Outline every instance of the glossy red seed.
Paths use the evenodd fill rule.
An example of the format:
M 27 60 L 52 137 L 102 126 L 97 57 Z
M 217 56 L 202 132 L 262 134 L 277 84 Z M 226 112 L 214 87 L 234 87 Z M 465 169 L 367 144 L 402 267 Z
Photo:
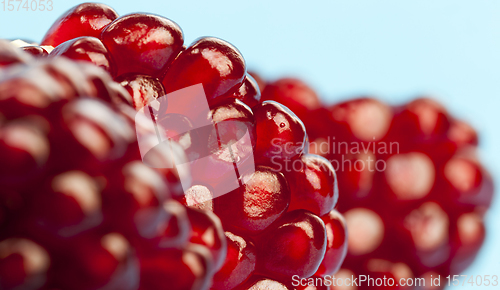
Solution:
M 0 242 L 0 289 L 37 289 L 42 287 L 47 281 L 47 273 L 49 269 L 51 261 L 49 255 L 45 249 L 36 243 L 30 240 L 22 238 L 8 238 Z
M 72 8 L 55 21 L 43 38 L 41 44 L 43 45 L 55 47 L 64 42 L 77 37 L 86 36 L 98 37 L 103 29 L 110 23 L 118 17 L 118 14 L 110 7 L 104 4 L 92 3 L 83 3 Z
M 30 61 L 34 58 L 27 53 L 24 52 L 18 48 L 14 46 L 7 41 L 0 38 L 0 68 L 13 64 L 20 63 L 25 63 Z
M 44 116 L 50 121 L 54 121 L 55 110 L 67 101 L 81 96 L 98 98 L 111 103 L 129 102 L 120 98 L 129 95 L 116 93 L 121 90 L 111 83 L 111 77 L 103 70 L 91 64 L 80 62 L 73 62 L 65 58 L 50 59 L 44 58 L 16 69 L 7 69 L 0 83 L 0 112 L 8 119 L 14 119 L 26 115 L 36 114 Z M 41 76 L 44 81 L 40 81 Z M 59 125 L 59 121 L 54 124 Z
M 157 15 L 136 13 L 120 17 L 107 26 L 101 35 L 101 40 L 108 49 L 117 67 L 117 75 L 128 73 L 146 74 L 157 78 L 170 64 L 182 49 L 183 41 L 183 35 L 179 26 L 171 20 Z
M 103 220 L 101 192 L 102 186 L 98 179 L 91 177 L 87 173 L 75 170 L 64 172 L 47 179 L 48 181 L 46 188 L 34 196 L 32 201 L 33 207 L 32 211 L 35 215 L 36 223 L 50 232 L 59 236 L 66 237 L 73 236 L 89 229 L 94 228 L 101 224 Z
M 130 233 L 130 236 L 137 238 L 139 244 L 141 244 L 142 251 L 153 253 L 159 249 L 177 247 L 181 247 L 188 242 L 192 233 L 192 228 L 188 218 L 186 208 L 179 203 L 173 200 L 168 200 L 163 203 L 161 207 L 146 207 L 138 209 L 133 216 L 133 221 L 134 225 L 130 228 L 125 228 L 130 225 L 125 224 L 124 231 Z
M 38 46 L 26 46 L 22 47 L 23 52 L 24 51 L 35 57 L 43 57 L 48 56 L 49 53 L 42 47 Z
M 92 37 L 78 37 L 64 42 L 59 45 L 50 53 L 50 57 L 60 56 L 64 56 L 74 60 L 78 60 L 90 62 L 106 70 L 112 75 L 116 73 L 115 67 L 106 48 L 98 38 Z
M 485 239 L 486 231 L 481 214 L 474 212 L 465 212 L 458 217 L 456 223 L 456 228 L 453 226 L 451 241 L 451 245 L 455 252 L 455 256 L 451 259 L 450 270 L 451 273 L 456 273 L 464 271 L 474 260 Z
M 26 63 L 32 60 L 34 58 L 29 54 L 24 52 L 18 48 L 14 46 L 7 41 L 0 38 L 0 68 L 13 64 L 20 63 Z
M 226 232 L 225 234 L 227 241 L 227 256 L 221 269 L 214 275 L 212 289 L 221 290 L 228 289 L 232 289 L 246 281 L 251 276 L 255 269 L 256 261 L 256 257 L 255 246 L 250 242 L 245 240 L 245 239 L 230 232 Z
M 180 199 L 181 203 L 189 207 L 202 210 L 208 210 L 213 211 L 213 199 L 214 197 L 213 190 L 206 186 L 197 184 L 192 186 L 184 192 L 184 195 Z
M 195 247 L 189 246 L 186 250 L 168 249 L 156 252 L 151 255 L 141 257 L 141 273 L 140 288 L 145 290 L 150 289 L 152 290 L 164 288 L 167 284 L 169 289 L 173 290 L 196 289 L 208 289 L 212 276 L 210 273 L 212 268 L 209 251 L 200 246 Z
M 408 263 L 413 267 L 419 264 L 431 269 L 445 262 L 451 255 L 449 246 L 450 236 L 449 228 L 452 221 L 448 213 L 443 210 L 442 206 L 434 202 L 429 201 L 422 204 L 410 212 L 404 219 L 402 224 L 403 228 L 398 228 L 396 234 L 403 243 L 401 244 L 414 249 L 413 252 L 416 256 L 416 259 L 408 259 Z
M 400 141 L 412 142 L 414 140 L 428 140 L 445 135 L 450 126 L 450 120 L 446 109 L 440 104 L 434 100 L 429 98 L 419 98 L 404 106 L 394 117 L 393 124 L 391 128 L 391 134 L 395 134 Z
M 291 195 L 291 201 L 288 211 L 292 211 L 298 209 L 306 209 L 317 215 L 322 216 L 330 212 L 336 205 L 339 193 L 338 192 L 336 174 L 330 162 L 326 159 L 320 156 L 311 154 L 305 154 L 289 163 L 285 163 L 286 168 L 282 171 L 285 175 L 289 184 Z
M 355 137 L 359 141 L 365 141 L 367 142 L 378 141 L 384 137 L 388 133 L 391 123 L 393 115 L 392 109 L 388 106 L 375 99 L 366 97 L 352 100 L 332 106 L 330 109 L 331 118 L 338 124 L 349 131 L 351 135 Z M 340 136 L 336 138 L 340 140 Z
M 299 118 L 305 122 L 306 119 L 313 119 L 314 117 L 309 113 L 321 107 L 321 103 L 315 91 L 302 81 L 298 79 L 290 78 L 283 78 L 274 82 L 268 83 L 262 93 L 262 100 L 264 101 L 271 100 L 283 104 L 296 114 Z
M 222 222 L 225 229 L 248 235 L 253 235 L 262 231 L 268 227 L 282 215 L 288 207 L 290 199 L 290 192 L 286 180 L 282 174 L 274 172 L 271 168 L 258 166 L 254 173 L 244 175 L 240 178 L 243 184 L 240 188 L 214 199 L 214 212 L 218 215 Z
M 338 204 L 339 208 L 343 211 L 347 208 L 359 205 L 360 200 L 361 201 L 367 202 L 368 199 L 373 196 L 372 187 L 374 183 L 375 173 L 377 172 L 377 168 L 382 169 L 387 165 L 381 162 L 377 163 L 377 159 L 370 149 L 359 154 L 342 154 L 332 158 L 332 166 L 336 167 L 337 180 L 342 180 L 339 184 L 339 190 L 342 194 L 341 200 Z
M 251 108 L 255 107 L 259 102 L 261 98 L 261 95 L 259 87 L 256 81 L 250 74 L 246 74 L 245 79 L 243 83 L 236 92 L 232 93 L 232 97 L 240 100 L 244 103 Z
M 326 215 L 321 217 L 325 224 L 327 239 L 327 246 L 325 255 L 318 270 L 315 274 L 317 276 L 333 275 L 339 270 L 347 253 L 347 231 L 345 219 L 343 217 L 338 211 L 333 210 Z
M 257 143 L 255 151 L 256 161 L 269 165 L 277 165 L 283 161 L 290 160 L 294 157 L 304 152 L 306 144 L 306 134 L 304 125 L 298 117 L 286 107 L 274 101 L 266 101 L 253 108 L 256 123 Z
M 100 101 L 89 99 L 79 99 L 63 107 L 62 112 L 62 118 L 58 120 L 59 123 L 53 125 L 59 127 L 54 137 L 54 140 L 67 140 L 64 144 L 57 142 L 53 142 L 54 150 L 57 150 L 58 156 L 53 161 L 53 166 L 70 169 L 86 169 L 87 171 L 96 173 L 105 170 L 104 165 L 112 166 L 111 161 L 120 159 L 124 157 L 127 150 L 135 140 L 134 131 L 130 124 L 111 107 Z M 72 158 L 76 154 L 83 157 L 77 158 Z
M 370 254 L 380 248 L 388 229 L 386 229 L 388 221 L 384 221 L 377 213 L 370 209 L 358 207 L 359 208 L 352 208 L 344 213 L 348 231 L 348 252 L 351 257 L 356 257 Z
M 447 198 L 457 201 L 459 204 L 464 205 L 480 206 L 489 207 L 493 197 L 493 181 L 491 175 L 471 156 L 467 156 L 467 154 L 457 154 L 445 163 L 443 172 L 445 176 L 439 176 L 445 184 L 442 190 L 444 191 Z
M 222 229 L 222 225 L 219 218 L 211 211 L 205 211 L 188 208 L 187 211 L 187 215 L 191 224 L 191 233 L 189 242 L 202 245 L 209 249 L 212 255 L 214 263 L 213 267 L 214 271 L 218 271 L 222 266 L 226 257 L 227 251 L 227 245 L 226 238 Z
M 138 110 L 147 105 L 152 101 L 161 97 L 165 96 L 165 92 L 163 86 L 159 80 L 155 78 L 151 77 L 147 75 L 133 74 L 126 74 L 117 78 L 116 81 L 122 85 L 128 92 L 131 96 L 133 101 L 133 107 Z
M 34 118 L 25 118 L 10 122 L 0 127 L 0 161 L 3 165 L 0 169 L 0 182 L 3 186 L 16 185 L 21 186 L 26 182 L 41 174 L 46 168 L 51 148 L 46 132 L 44 132 L 43 125 L 46 120 Z
M 273 277 L 281 277 L 285 279 L 290 279 L 295 275 L 300 278 L 306 278 L 312 276 L 318 269 L 325 254 L 327 245 L 327 236 L 324 222 L 317 216 L 305 210 L 297 210 L 292 212 L 287 213 L 279 220 L 266 230 L 259 241 L 256 245 L 258 250 L 258 273 L 265 275 L 273 275 Z
M 211 37 L 205 37 L 197 40 L 181 53 L 168 70 L 162 82 L 167 93 L 198 84 L 202 84 L 209 104 L 212 104 L 214 99 L 227 93 L 231 93 L 239 88 L 244 80 L 246 71 L 244 58 L 237 49 L 226 41 Z
M 198 124 L 213 124 L 213 126 L 206 126 L 197 130 L 199 141 L 193 141 L 193 146 L 188 150 L 188 154 L 194 154 L 195 152 L 198 159 L 192 169 L 193 179 L 203 184 L 210 184 L 215 190 L 215 197 L 227 192 L 221 189 L 233 185 L 230 190 L 234 189 L 239 184 L 236 184 L 237 178 L 245 173 L 249 170 L 254 170 L 253 150 L 256 138 L 255 133 L 255 121 L 251 109 L 239 100 L 229 99 L 218 104 L 209 112 L 207 116 L 202 116 L 202 120 L 197 121 Z M 235 169 L 239 171 L 235 177 Z
M 165 230 L 169 218 L 172 214 L 170 208 L 164 209 L 163 201 L 170 197 L 163 179 L 159 174 L 137 159 L 126 164 L 119 170 L 109 176 L 107 185 L 103 193 L 103 203 L 104 211 L 110 216 L 114 217 L 114 224 L 132 235 L 136 233 L 147 238 L 156 238 L 160 228 Z M 182 206 L 173 204 L 174 208 L 182 210 Z M 156 224 L 162 225 L 162 227 L 154 228 Z M 145 227 L 149 225 L 152 227 Z
M 78 239 L 71 242 L 71 246 L 66 248 L 57 262 L 54 271 L 58 283 L 62 288 L 83 289 L 106 287 L 128 290 L 137 288 L 139 281 L 139 267 L 137 259 L 133 253 L 133 249 L 126 238 L 118 233 L 113 232 L 100 236 L 89 235 Z M 73 250 L 78 247 L 78 251 Z

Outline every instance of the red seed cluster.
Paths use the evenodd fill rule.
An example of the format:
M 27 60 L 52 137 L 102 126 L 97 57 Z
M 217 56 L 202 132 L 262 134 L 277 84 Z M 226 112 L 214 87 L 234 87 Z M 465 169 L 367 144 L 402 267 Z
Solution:
M 22 48 L 26 53 L 0 41 L 0 108 L 4 143 L 1 157 L 11 166 L 0 169 L 1 182 L 5 182 L 8 193 L 3 195 L 0 210 L 0 224 L 5 228 L 0 245 L 0 267 L 14 269 L 0 273 L 0 288 L 26 287 L 31 288 L 44 287 L 66 289 L 214 289 L 294 289 L 291 279 L 320 278 L 337 272 L 346 254 L 347 238 L 345 219 L 335 208 L 338 197 L 337 175 L 328 160 L 318 155 L 308 153 L 309 145 L 304 124 L 289 108 L 275 101 L 261 101 L 258 82 L 247 72 L 243 56 L 233 45 L 219 38 L 203 37 L 186 46 L 179 25 L 159 15 L 138 13 L 121 16 L 104 4 L 84 3 L 69 10 L 54 23 L 42 40 L 41 46 L 31 45 Z M 151 116 L 165 135 L 182 150 L 173 157 L 157 148 L 142 163 L 132 122 L 136 111 L 148 109 L 156 98 L 160 106 Z M 206 113 L 187 96 L 165 105 L 161 97 L 201 83 L 210 109 Z M 152 169 L 145 165 L 171 158 L 170 163 L 190 163 L 191 186 L 186 189 L 184 167 Z M 31 269 L 26 251 L 36 252 L 44 262 Z M 137 133 L 156 133 L 135 124 Z M 168 113 L 169 106 L 177 109 L 175 114 Z M 210 124 L 200 129 L 195 124 Z M 33 271 L 22 272 L 22 266 Z
M 187 208 L 172 198 L 180 184 L 178 173 L 171 170 L 158 171 L 147 166 L 141 161 L 133 123 L 124 104 L 131 102 L 130 95 L 104 71 L 92 64 L 71 61 L 65 58 L 33 60 L 24 52 L 1 40 L 0 45 L 0 59 L 5 60 L 0 70 L 0 186 L 0 289 L 139 289 L 160 289 L 167 283 L 172 283 L 172 289 L 208 289 L 213 276 L 226 256 L 226 241 L 220 221 L 212 212 Z M 157 150 L 155 157 L 172 158 L 167 153 Z M 176 158 L 187 158 L 182 154 Z
M 349 232 L 347 257 L 338 276 L 343 277 L 362 275 L 392 278 L 397 282 L 401 278 L 426 278 L 458 274 L 471 264 L 483 242 L 485 234 L 483 216 L 490 204 L 493 193 L 493 183 L 491 177 L 478 160 L 475 153 L 478 142 L 477 134 L 467 123 L 451 116 L 442 105 L 430 98 L 421 97 L 401 106 L 390 106 L 370 97 L 364 97 L 329 106 L 321 105 L 314 91 L 301 81 L 294 79 L 283 79 L 266 84 L 262 94 L 262 100 L 278 100 L 296 111 L 308 130 L 310 140 L 309 151 L 318 154 L 329 160 L 336 171 L 339 182 L 339 211 L 344 214 Z M 365 283 L 360 289 L 371 288 Z

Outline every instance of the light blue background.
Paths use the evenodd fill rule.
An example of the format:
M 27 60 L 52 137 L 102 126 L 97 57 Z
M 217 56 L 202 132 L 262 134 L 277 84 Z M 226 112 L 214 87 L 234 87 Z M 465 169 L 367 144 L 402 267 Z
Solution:
M 500 145 L 499 123 L 500 89 L 500 0 L 435 0 L 391 1 L 385 0 L 303 1 L 149 1 L 145 0 L 127 1 L 106 1 L 121 15 L 133 12 L 153 12 L 170 18 L 182 26 L 187 44 L 200 36 L 215 36 L 225 39 L 238 47 L 245 57 L 249 68 L 260 72 L 264 77 L 273 79 L 283 76 L 297 76 L 303 78 L 317 90 L 326 102 L 333 102 L 364 93 L 374 95 L 393 104 L 402 103 L 421 93 L 430 94 L 445 104 L 451 113 L 470 122 L 480 132 L 481 158 L 496 178 L 500 181 L 500 157 L 496 150 Z M 26 38 L 39 41 L 56 18 L 79 1 L 53 0 L 54 11 L 50 12 L 3 11 L 0 5 L 0 38 Z M 500 275 L 500 203 L 497 197 L 487 216 L 488 238 L 475 263 L 465 272 L 469 275 Z M 469 289 L 461 286 L 452 288 Z

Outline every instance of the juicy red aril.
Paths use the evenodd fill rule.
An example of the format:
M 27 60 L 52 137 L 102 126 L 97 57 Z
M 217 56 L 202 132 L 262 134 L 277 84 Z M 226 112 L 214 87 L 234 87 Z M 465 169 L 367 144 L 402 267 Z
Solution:
M 185 191 L 184 195 L 180 199 L 183 204 L 189 207 L 197 209 L 213 211 L 213 199 L 214 195 L 212 190 L 208 187 L 203 185 L 192 185 L 189 189 Z
M 257 158 L 256 162 L 261 162 L 267 165 L 275 165 L 284 160 L 289 160 L 298 155 L 304 152 L 307 137 L 304 124 L 296 115 L 283 105 L 273 101 L 266 101 L 254 108 L 254 114 L 256 122 L 257 142 L 255 152 Z
M 450 120 L 450 127 L 447 133 L 447 139 L 448 139 L 455 144 L 460 148 L 467 145 L 478 146 L 478 136 L 476 131 L 467 123 L 461 120 L 455 119 Z
M 305 210 L 298 210 L 286 213 L 281 219 L 277 221 L 263 233 L 257 245 L 258 253 L 258 273 L 265 275 L 273 275 L 273 277 L 281 277 L 285 279 L 290 279 L 295 275 L 296 277 L 305 278 L 312 276 L 318 269 L 322 261 L 326 251 L 327 243 L 327 237 L 324 222 L 317 216 Z
M 46 166 L 50 151 L 50 146 L 48 138 L 39 125 L 43 123 L 43 119 L 39 120 L 35 119 L 31 120 L 16 119 L 18 121 L 10 122 L 4 125 L 0 125 L 0 161 L 3 165 L 0 171 L 0 184 L 7 185 L 21 185 L 25 182 L 40 174 Z M 38 125 L 34 122 L 39 122 Z
M 224 195 L 219 197 L 214 200 L 214 211 L 219 217 L 223 223 L 225 229 L 240 233 L 253 235 L 262 231 L 268 227 L 284 213 L 288 207 L 290 199 L 290 192 L 286 180 L 282 174 L 274 172 L 271 168 L 258 166 L 254 173 L 246 174 L 241 177 L 243 185 L 237 189 Z
M 20 63 L 24 63 L 28 62 L 32 60 L 32 56 L 13 46 L 7 41 L 2 39 L 0 39 L 0 68 L 8 66 L 12 64 Z
M 112 75 L 115 75 L 115 68 L 112 62 L 109 54 L 106 48 L 98 38 L 92 37 L 78 37 L 62 43 L 53 49 L 49 57 L 64 56 L 74 60 L 88 61 L 97 66 L 101 67 L 107 71 Z
M 336 171 L 337 179 L 343 181 L 338 184 L 340 193 L 342 193 L 341 198 L 341 202 L 338 203 L 342 212 L 346 208 L 359 205 L 359 202 L 367 202 L 371 196 L 373 196 L 371 189 L 374 182 L 376 159 L 375 155 L 369 150 L 365 153 L 345 155 L 339 162 L 333 163 L 340 170 Z M 356 168 L 356 164 L 360 164 L 364 166 Z M 345 162 L 346 166 L 342 166 L 341 162 Z M 334 161 L 339 161 L 336 159 L 331 159 Z M 348 166 L 352 164 L 355 166 Z
M 447 161 L 444 167 L 442 179 L 444 182 L 443 189 L 445 190 L 447 198 L 455 200 L 462 205 L 483 206 L 488 207 L 491 203 L 493 196 L 493 182 L 492 178 L 486 170 L 484 170 L 477 160 L 475 160 L 469 156 L 457 154 L 457 155 Z
M 255 122 L 251 109 L 240 101 L 234 99 L 230 99 L 220 103 L 209 112 L 207 116 L 197 122 L 198 123 L 208 124 L 213 122 L 214 126 L 207 126 L 197 130 L 200 141 L 194 141 L 194 146 L 188 152 L 196 151 L 199 157 L 205 157 L 196 161 L 196 165 L 192 171 L 193 179 L 204 184 L 209 184 L 218 189 L 218 185 L 226 187 L 234 183 L 235 178 L 235 166 L 239 175 L 245 174 L 245 171 L 254 169 L 253 154 L 253 149 L 255 142 Z M 217 190 L 214 197 L 217 197 L 222 190 Z M 230 190 L 234 189 L 237 185 L 235 184 Z
M 163 86 L 159 80 L 155 78 L 151 77 L 147 75 L 133 74 L 128 74 L 120 76 L 115 80 L 122 85 L 128 92 L 132 96 L 133 106 L 136 110 L 138 110 L 147 105 L 155 99 L 165 96 L 165 92 Z
M 353 208 L 344 213 L 348 231 L 349 231 L 348 238 L 348 254 L 355 257 L 369 254 L 375 251 L 381 246 L 386 230 L 386 225 L 380 216 L 372 210 L 365 208 Z
M 285 175 L 289 184 L 291 195 L 291 201 L 288 211 L 292 211 L 298 209 L 306 209 L 317 215 L 322 216 L 330 212 L 335 206 L 339 195 L 338 191 L 336 175 L 331 163 L 326 159 L 320 156 L 311 154 L 306 154 L 291 162 L 290 168 L 285 168 Z
M 250 242 L 245 240 L 245 239 L 230 232 L 226 232 L 225 234 L 227 241 L 227 255 L 221 268 L 214 276 L 212 288 L 217 290 L 232 289 L 241 284 L 249 278 L 255 270 L 256 262 L 256 253 L 255 246 Z
M 121 75 L 127 73 L 135 73 L 146 74 L 155 77 L 159 76 L 175 58 L 182 49 L 183 41 L 183 35 L 179 26 L 169 19 L 159 16 L 151 14 L 130 14 L 117 19 L 107 26 L 101 35 L 101 40 L 107 48 L 116 64 L 117 68 L 117 75 Z
M 65 248 L 54 264 L 54 276 L 57 277 L 58 283 L 60 288 L 84 289 L 106 287 L 113 287 L 126 290 L 136 289 L 139 281 L 137 257 L 136 259 L 132 248 L 127 240 L 120 234 L 112 232 L 101 236 L 89 235 L 72 242 L 72 246 Z M 77 247 L 78 251 L 73 250 Z
M 192 229 L 191 233 L 190 242 L 193 243 L 202 245 L 209 249 L 212 255 L 214 263 L 213 267 L 214 271 L 218 271 L 223 264 L 227 253 L 227 245 L 225 236 L 220 221 L 214 213 L 210 211 L 204 211 L 188 208 L 187 212 Z
M 386 162 L 386 168 L 384 172 L 384 180 L 388 187 L 386 189 L 384 183 L 381 187 L 385 189 L 383 193 L 390 201 L 399 204 L 403 202 L 407 204 L 411 201 L 421 200 L 430 195 L 435 183 L 436 177 L 436 171 L 434 163 L 427 154 L 420 152 L 410 152 L 406 153 L 396 154 L 389 157 Z
M 23 52 L 24 51 L 35 57 L 43 57 L 48 56 L 48 52 L 43 48 L 39 46 L 26 46 L 22 47 Z
M 32 202 L 33 212 L 36 216 L 36 223 L 50 232 L 65 237 L 72 236 L 89 229 L 98 226 L 103 221 L 101 195 L 102 185 L 99 184 L 98 180 L 81 171 L 69 171 L 57 175 L 50 179 L 45 190 L 43 190 L 35 195 Z
M 38 289 L 44 285 L 47 279 L 47 274 L 50 264 L 50 257 L 46 250 L 36 243 L 30 240 L 22 238 L 8 238 L 0 242 L 0 289 Z
M 55 136 L 54 139 L 63 138 L 67 140 L 65 144 L 55 143 L 53 145 L 58 152 L 59 156 L 55 161 L 54 166 L 60 167 L 65 165 L 69 168 L 84 168 L 91 172 L 98 172 L 103 170 L 103 165 L 113 160 L 117 160 L 124 157 L 128 148 L 128 144 L 134 140 L 134 133 L 132 129 L 126 125 L 126 121 L 119 114 L 103 103 L 92 99 L 80 99 L 63 107 L 62 119 L 61 126 L 64 126 L 60 136 Z M 88 158 L 80 158 L 77 163 L 70 157 L 77 153 Z M 69 156 L 66 160 L 61 156 Z M 100 167 L 95 165 L 101 163 Z
M 67 101 L 82 96 L 87 96 L 99 98 L 109 102 L 119 102 L 117 93 L 118 89 L 113 90 L 105 84 L 111 82 L 111 77 L 104 71 L 91 64 L 81 62 L 77 63 L 64 58 L 50 59 L 44 58 L 38 61 L 12 69 L 5 70 L 5 74 L 0 83 L 0 111 L 8 120 L 32 114 L 41 115 L 52 121 L 58 116 L 57 109 Z M 60 125 L 59 119 L 53 126 Z M 39 81 L 42 76 L 43 81 Z
M 453 273 L 458 273 L 464 271 L 473 261 L 475 256 L 481 247 L 484 241 L 486 233 L 485 232 L 485 227 L 482 216 L 476 212 L 465 212 L 457 218 L 456 228 L 452 228 L 451 245 L 455 255 L 451 260 L 450 271 Z
M 244 58 L 235 47 L 223 40 L 211 37 L 199 39 L 192 44 L 178 56 L 167 71 L 165 76 L 162 82 L 167 93 L 173 92 L 180 89 L 201 83 L 203 86 L 209 105 L 213 104 L 213 100 L 218 97 L 237 89 L 242 83 L 244 79 L 246 71 Z
M 321 107 L 320 101 L 316 93 L 306 84 L 299 79 L 289 78 L 283 78 L 274 82 L 268 83 L 262 93 L 262 100 L 265 101 L 272 100 L 281 103 L 292 111 L 302 120 L 311 119 L 313 118 L 311 112 Z
M 123 227 L 125 231 L 134 233 L 138 231 L 146 231 L 150 228 L 145 228 L 143 223 L 147 222 L 154 225 L 156 221 L 162 223 L 168 216 L 168 212 L 162 212 L 161 208 L 165 199 L 169 198 L 168 191 L 161 176 L 156 172 L 141 162 L 137 160 L 128 163 L 111 175 L 110 181 L 105 189 L 103 193 L 103 204 L 104 210 L 107 214 L 116 218 L 113 222 L 117 226 Z M 152 228 L 154 234 L 156 228 Z
M 213 271 L 209 252 L 201 246 L 195 247 L 191 245 L 186 250 L 172 249 L 167 249 L 158 251 L 153 254 L 141 257 L 141 270 L 140 289 L 149 289 L 153 290 L 157 289 L 161 289 L 168 285 L 168 289 L 174 290 L 195 289 L 207 289 L 209 285 L 211 277 L 210 272 Z
M 414 140 L 424 141 L 433 138 L 445 135 L 450 126 L 450 121 L 448 115 L 444 107 L 432 99 L 426 98 L 420 98 L 411 102 L 402 108 L 402 110 L 394 116 L 393 127 L 390 132 L 397 135 L 400 141 L 414 142 L 412 141 Z
M 191 226 L 188 220 L 187 209 L 175 200 L 168 200 L 161 205 L 163 206 L 156 208 L 153 207 L 140 209 L 134 214 L 133 219 L 136 229 L 139 235 L 138 242 L 143 250 L 147 252 L 153 252 L 160 248 L 182 247 L 189 240 L 191 233 Z M 125 231 L 132 232 L 131 230 L 126 228 Z
M 55 47 L 64 42 L 77 37 L 86 36 L 98 37 L 103 29 L 119 16 L 112 8 L 104 4 L 90 3 L 84 3 L 74 7 L 69 10 L 58 19 L 53 24 L 45 35 L 41 43 L 42 45 Z
M 248 106 L 252 108 L 259 104 L 261 98 L 261 94 L 258 85 L 256 81 L 250 74 L 246 74 L 244 81 L 237 91 L 233 93 L 232 97 L 240 100 Z
M 400 243 L 406 247 L 415 249 L 413 253 L 416 257 L 406 259 L 412 267 L 421 264 L 430 269 L 444 263 L 451 255 L 449 246 L 450 236 L 449 228 L 451 220 L 449 214 L 445 212 L 441 206 L 434 202 L 426 202 L 414 209 L 402 220 L 398 220 L 398 225 L 394 239 L 399 239 Z M 408 250 L 407 253 L 412 253 Z
M 325 255 L 318 270 L 315 275 L 319 276 L 332 275 L 338 271 L 347 253 L 347 234 L 346 223 L 342 215 L 337 210 L 333 210 L 326 215 L 321 217 L 325 224 L 327 239 L 327 245 Z
M 372 98 L 361 98 L 335 105 L 330 108 L 330 113 L 333 120 L 344 129 L 348 130 L 352 136 L 359 140 L 368 142 L 373 141 L 378 141 L 386 135 L 390 127 L 393 113 L 390 107 Z

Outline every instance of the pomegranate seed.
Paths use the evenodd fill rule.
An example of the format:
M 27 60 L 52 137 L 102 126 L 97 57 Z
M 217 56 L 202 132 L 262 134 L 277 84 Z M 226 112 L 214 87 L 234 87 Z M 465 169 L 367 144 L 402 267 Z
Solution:
M 104 4 L 92 3 L 83 3 L 72 8 L 55 21 L 43 38 L 41 44 L 47 46 L 51 46 L 55 47 L 64 42 L 78 37 L 85 36 L 99 37 L 102 30 L 110 23 L 118 17 L 117 13 L 110 7 Z
M 35 57 L 44 57 L 49 55 L 49 53 L 43 47 L 37 46 L 26 46 L 22 47 L 23 52 L 24 51 Z
M 262 93 L 262 100 L 265 101 L 272 100 L 281 103 L 295 113 L 301 120 L 312 119 L 310 112 L 322 107 L 320 101 L 316 93 L 306 84 L 299 79 L 289 78 L 283 78 L 271 83 L 268 83 Z
M 209 252 L 201 246 L 191 246 L 184 250 L 172 249 L 167 249 L 155 252 L 154 254 L 141 257 L 141 272 L 140 289 L 160 289 L 166 285 L 172 290 L 195 289 L 207 289 L 209 285 L 211 276 L 209 273 L 213 271 Z
M 133 107 L 138 110 L 147 105 L 152 101 L 161 97 L 165 96 L 165 92 L 162 84 L 155 78 L 151 77 L 147 75 L 133 74 L 126 74 L 118 77 L 116 81 L 120 83 L 128 92 L 131 96 L 133 101 Z
M 155 77 L 160 76 L 164 70 L 168 67 L 182 49 L 183 41 L 183 35 L 179 26 L 169 19 L 159 16 L 151 14 L 140 14 L 136 13 L 120 17 L 107 26 L 103 31 L 101 35 L 101 39 L 111 55 L 117 67 L 117 75 L 122 75 L 126 73 L 146 74 Z
M 31 61 L 32 57 L 27 53 L 25 53 L 21 50 L 11 45 L 8 41 L 1 39 L 0 40 L 0 68 L 19 63 L 26 63 Z
M 248 106 L 252 108 L 259 104 L 261 98 L 261 94 L 258 85 L 256 81 L 250 74 L 246 74 L 244 81 L 237 91 L 233 93 L 232 97 L 240 100 Z
M 213 267 L 214 271 L 218 271 L 222 266 L 227 253 L 227 245 L 221 223 L 218 217 L 212 211 L 204 211 L 188 208 L 187 212 L 192 228 L 190 242 L 193 243 L 202 245 L 209 249 L 212 255 L 214 263 Z
M 301 155 L 299 160 L 294 160 L 291 167 L 285 172 L 291 193 L 291 201 L 288 211 L 292 211 L 298 209 L 306 209 L 317 215 L 321 216 L 327 214 L 335 207 L 338 197 L 338 192 L 336 175 L 330 162 L 321 156 L 309 154 Z M 295 164 L 297 163 L 301 164 L 297 171 Z
M 255 152 L 257 158 L 256 162 L 260 162 L 267 165 L 276 165 L 285 160 L 290 160 L 294 157 L 304 152 L 306 141 L 306 135 L 305 128 L 302 122 L 296 115 L 283 105 L 273 101 L 266 101 L 254 108 L 254 113 L 256 122 L 257 142 Z
M 230 44 L 220 39 L 209 37 L 198 39 L 179 55 L 167 71 L 163 80 L 163 84 L 167 93 L 173 92 L 177 90 L 202 83 L 209 105 L 213 104 L 214 99 L 228 93 L 235 91 L 240 87 L 244 80 L 246 71 L 244 59 L 238 50 Z
M 314 274 L 318 276 L 333 275 L 338 271 L 347 253 L 347 236 L 346 223 L 342 215 L 337 210 L 333 210 L 325 216 L 322 216 L 322 219 L 325 224 L 327 239 L 327 243 L 326 252 L 318 271 Z
M 23 238 L 9 238 L 4 240 L 0 241 L 0 287 L 3 289 L 37 289 L 43 286 L 47 279 L 47 274 L 50 264 L 50 257 L 45 249 L 33 241 Z
M 64 56 L 74 60 L 78 60 L 90 62 L 108 71 L 111 75 L 115 75 L 115 68 L 112 62 L 109 54 L 105 46 L 98 38 L 92 37 L 77 37 L 62 43 L 53 49 L 49 57 Z
M 326 251 L 327 241 L 325 226 L 324 222 L 318 217 L 305 210 L 297 210 L 286 214 L 263 234 L 257 245 L 258 253 L 258 272 L 267 275 L 271 274 L 275 277 L 281 277 L 284 279 L 291 279 L 293 276 L 301 278 L 307 278 L 313 275 L 318 269 L 322 261 Z M 268 249 L 275 249 L 271 251 Z
M 243 175 L 241 178 L 243 185 L 234 191 L 219 197 L 214 200 L 214 212 L 218 215 L 226 229 L 243 234 L 254 235 L 262 231 L 268 227 L 282 215 L 288 207 L 290 200 L 290 192 L 286 180 L 282 174 L 274 172 L 271 168 L 258 166 L 254 173 Z
M 246 281 L 251 276 L 255 269 L 256 261 L 256 253 L 255 246 L 250 242 L 245 240 L 245 239 L 230 232 L 226 232 L 225 234 L 227 241 L 227 256 L 221 268 L 213 278 L 213 282 L 212 289 L 222 290 L 223 289 L 232 289 Z

